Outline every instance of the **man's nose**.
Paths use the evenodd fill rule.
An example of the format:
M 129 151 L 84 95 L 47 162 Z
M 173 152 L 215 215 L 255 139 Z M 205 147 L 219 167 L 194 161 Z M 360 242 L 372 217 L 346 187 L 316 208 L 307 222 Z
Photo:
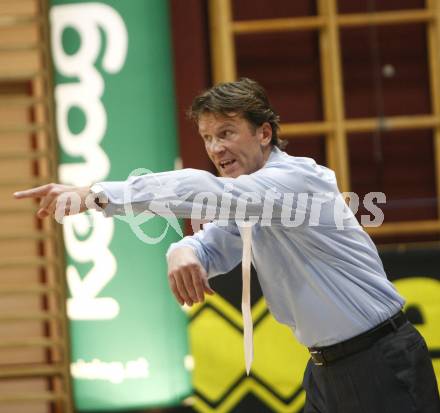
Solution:
M 225 149 L 223 143 L 216 139 L 213 139 L 211 143 L 211 148 L 210 148 L 213 153 L 220 153 L 224 151 Z

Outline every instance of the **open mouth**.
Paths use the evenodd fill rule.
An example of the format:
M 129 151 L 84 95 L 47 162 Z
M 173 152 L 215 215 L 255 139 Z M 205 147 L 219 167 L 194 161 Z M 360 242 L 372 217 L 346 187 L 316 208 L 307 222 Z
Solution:
M 236 163 L 235 159 L 229 159 L 231 160 L 226 160 L 222 161 L 219 163 L 221 168 L 224 170 L 228 169 L 233 165 Z

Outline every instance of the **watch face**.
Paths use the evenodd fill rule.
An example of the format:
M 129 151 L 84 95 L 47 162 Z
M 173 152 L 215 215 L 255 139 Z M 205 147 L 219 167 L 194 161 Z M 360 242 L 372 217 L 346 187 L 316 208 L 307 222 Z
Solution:
M 101 186 L 97 184 L 95 184 L 90 187 L 90 192 L 97 196 L 104 194 L 104 192 Z
M 93 197 L 93 204 L 92 208 L 95 209 L 103 209 L 104 206 L 103 203 L 107 203 L 107 198 L 105 193 L 101 187 L 101 186 L 95 184 L 91 186 L 89 190 Z

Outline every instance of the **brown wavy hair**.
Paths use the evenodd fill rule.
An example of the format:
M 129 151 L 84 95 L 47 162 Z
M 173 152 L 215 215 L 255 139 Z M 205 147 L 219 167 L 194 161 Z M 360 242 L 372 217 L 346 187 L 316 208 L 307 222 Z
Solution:
M 272 127 L 272 138 L 271 143 L 275 146 L 283 148 L 286 142 L 278 138 L 280 117 L 271 106 L 269 100 L 263 87 L 255 81 L 248 78 L 242 78 L 237 81 L 224 83 L 220 83 L 207 90 L 195 97 L 191 106 L 187 113 L 188 117 L 197 123 L 201 115 L 205 113 L 219 114 L 223 116 L 233 116 L 240 115 L 250 123 L 254 130 L 267 121 Z

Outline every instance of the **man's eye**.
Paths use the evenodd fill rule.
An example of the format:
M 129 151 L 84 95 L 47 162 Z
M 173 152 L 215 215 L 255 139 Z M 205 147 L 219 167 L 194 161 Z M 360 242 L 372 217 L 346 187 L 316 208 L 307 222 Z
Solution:
M 228 137 L 232 135 L 233 131 L 231 130 L 225 130 L 222 135 L 225 137 Z

